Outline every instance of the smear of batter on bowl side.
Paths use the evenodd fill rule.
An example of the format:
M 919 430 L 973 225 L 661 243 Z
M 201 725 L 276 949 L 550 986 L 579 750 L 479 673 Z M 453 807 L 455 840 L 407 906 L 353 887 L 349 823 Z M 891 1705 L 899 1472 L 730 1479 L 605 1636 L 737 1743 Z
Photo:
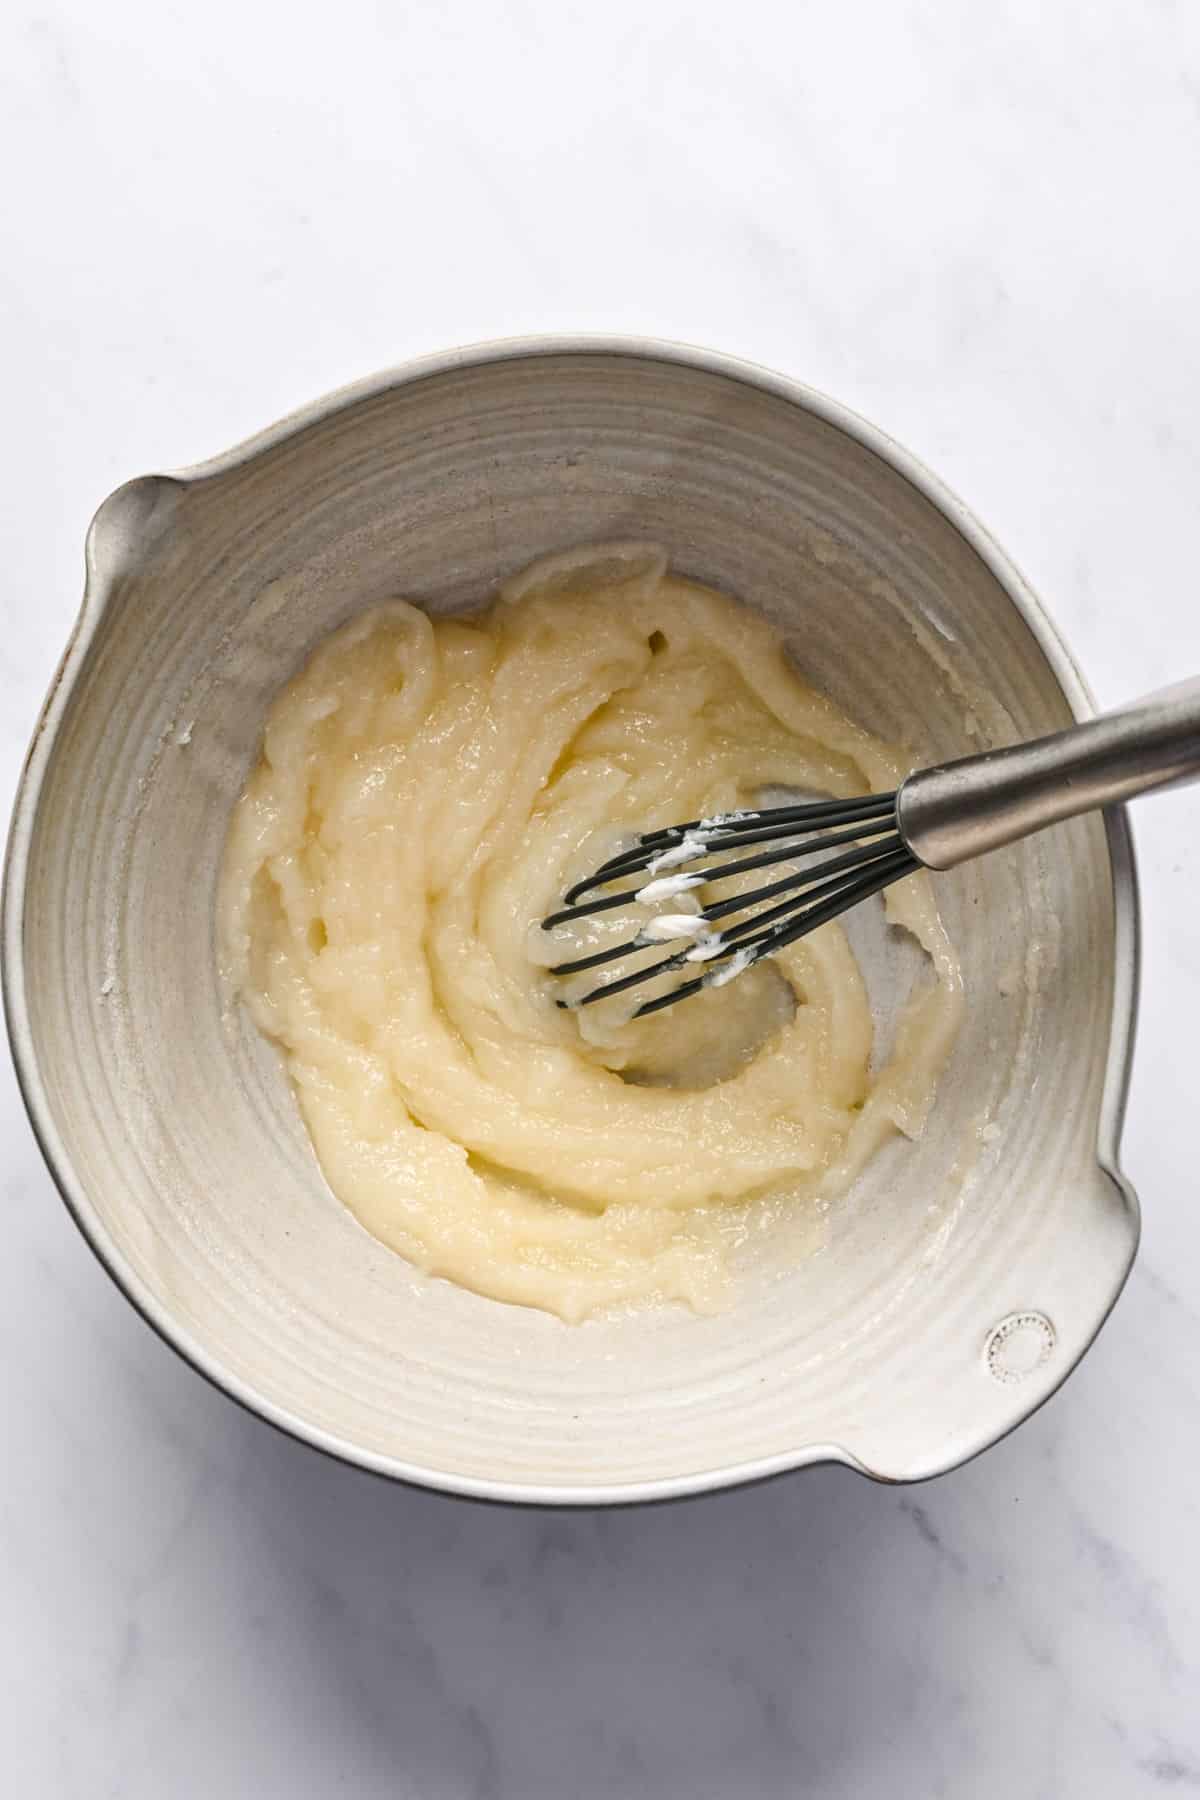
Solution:
M 327 1182 L 368 1231 L 423 1270 L 500 1300 L 543 1308 L 571 1322 L 612 1304 L 677 1299 L 704 1313 L 726 1304 L 738 1243 L 844 1188 L 892 1132 L 920 1134 L 962 1010 L 959 966 L 922 872 L 889 892 L 887 913 L 925 948 L 932 978 L 909 1001 L 887 1062 L 872 1071 L 872 1018 L 864 982 L 841 925 L 834 923 L 731 982 L 648 1019 L 630 1022 L 627 998 L 564 1012 L 545 966 L 695 903 L 681 897 L 602 916 L 553 939 L 537 925 L 567 886 L 636 832 L 753 804 L 762 790 L 784 788 L 847 795 L 895 787 L 906 765 L 801 681 L 771 626 L 735 600 L 668 573 L 666 555 L 651 545 L 614 545 L 548 558 L 507 583 L 483 613 L 439 620 L 400 600 L 367 612 L 323 642 L 269 710 L 261 753 L 231 822 L 218 910 L 222 962 L 257 1024 L 281 1049 Z

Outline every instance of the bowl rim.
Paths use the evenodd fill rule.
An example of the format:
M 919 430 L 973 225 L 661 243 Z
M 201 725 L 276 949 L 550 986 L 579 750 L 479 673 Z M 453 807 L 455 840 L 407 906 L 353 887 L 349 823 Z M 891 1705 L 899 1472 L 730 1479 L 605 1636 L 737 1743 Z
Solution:
M 856 412 L 823 392 L 744 358 L 680 342 L 636 335 L 540 334 L 481 342 L 421 356 L 338 388 L 210 459 L 123 484 L 99 506 L 86 532 L 84 596 L 38 717 L 20 775 L 7 841 L 0 906 L 0 988 L 18 1085 L 39 1147 L 57 1189 L 86 1241 L 113 1281 L 161 1339 L 222 1393 L 284 1433 L 344 1463 L 411 1485 L 477 1500 L 544 1506 L 620 1505 L 682 1498 L 754 1483 L 806 1466 L 839 1462 L 878 1482 L 922 1481 L 959 1467 L 1012 1431 L 1051 1397 L 1085 1354 L 1112 1310 L 1136 1257 L 1141 1219 L 1136 1193 L 1120 1166 L 1119 1149 L 1128 1093 L 1140 982 L 1140 913 L 1135 853 L 1126 809 L 1118 806 L 1104 813 L 1112 885 L 1114 978 L 1108 1054 L 1097 1128 L 1096 1161 L 1122 1195 L 1129 1223 L 1127 1256 L 1092 1332 L 1046 1391 L 1000 1431 L 982 1430 L 951 1455 L 897 1477 L 871 1468 L 840 1443 L 809 1444 L 766 1457 L 649 1480 L 607 1484 L 523 1482 L 461 1475 L 375 1452 L 311 1423 L 245 1382 L 172 1317 L 111 1239 L 74 1169 L 55 1124 L 37 1064 L 25 983 L 24 906 L 31 846 L 45 777 L 58 729 L 126 558 L 105 525 L 114 500 L 148 480 L 193 486 L 245 466 L 290 438 L 368 399 L 448 373 L 509 362 L 554 357 L 611 357 L 677 365 L 753 388 L 789 403 L 838 429 L 886 463 L 935 507 L 983 561 L 1034 636 L 1076 720 L 1095 715 L 1095 703 L 1079 665 L 1023 574 L 962 500 L 912 453 Z

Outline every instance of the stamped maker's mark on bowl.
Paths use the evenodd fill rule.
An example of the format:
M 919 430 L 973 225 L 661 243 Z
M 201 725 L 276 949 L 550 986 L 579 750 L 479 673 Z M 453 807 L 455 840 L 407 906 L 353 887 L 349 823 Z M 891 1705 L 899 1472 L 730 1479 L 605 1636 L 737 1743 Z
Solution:
M 1042 1313 L 1035 1311 L 1022 1311 L 1007 1315 L 990 1331 L 985 1350 L 986 1367 L 993 1378 L 1003 1384 L 1019 1384 L 1048 1361 L 1056 1346 L 1056 1333 L 1051 1321 Z

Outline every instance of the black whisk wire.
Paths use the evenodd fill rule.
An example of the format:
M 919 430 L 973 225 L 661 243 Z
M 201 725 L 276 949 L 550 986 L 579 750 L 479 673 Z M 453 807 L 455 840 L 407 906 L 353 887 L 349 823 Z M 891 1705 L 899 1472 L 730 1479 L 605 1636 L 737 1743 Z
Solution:
M 894 794 L 869 797 L 865 800 L 820 802 L 741 814 L 727 814 L 694 821 L 642 835 L 634 845 L 610 858 L 587 878 L 573 886 L 564 896 L 564 909 L 574 908 L 583 893 L 641 869 L 654 873 L 648 866 L 672 851 L 684 848 L 685 839 L 694 836 L 700 840 L 687 856 L 672 860 L 670 867 L 680 867 L 703 856 L 784 837 L 792 837 L 845 825 L 860 825 L 859 837 L 866 834 L 869 821 L 880 820 L 879 830 L 894 826 Z
M 771 851 L 716 866 L 686 880 L 686 867 L 681 863 L 672 865 L 670 874 L 664 874 L 661 879 L 672 880 L 678 872 L 681 881 L 680 892 L 769 866 L 850 843 L 859 843 L 866 836 L 894 831 L 894 822 L 881 819 L 811 839 L 798 846 L 793 840 Z M 543 928 L 548 930 L 559 924 L 571 922 L 636 902 L 649 883 L 579 905 L 570 904 L 570 894 L 587 890 L 601 884 L 597 877 L 570 890 L 563 909 L 542 920 Z M 786 833 L 790 841 L 798 835 L 793 825 L 755 836 L 742 837 L 735 841 L 714 841 L 708 849 L 696 849 L 689 857 L 690 861 L 754 843 L 765 837 L 776 838 Z M 632 871 L 618 868 L 603 878 L 605 882 L 623 878 Z
M 747 967 L 798 940 L 870 896 L 914 871 L 920 865 L 906 848 L 902 848 L 868 867 L 854 879 L 840 884 L 837 891 L 820 904 L 802 909 L 791 925 L 770 932 L 751 950 Z M 712 982 L 701 977 L 675 987 L 666 994 L 644 1003 L 637 1008 L 634 1017 L 643 1017 L 664 1009 L 700 991 Z M 732 953 L 736 955 L 742 946 L 734 945 Z M 595 997 L 603 997 L 603 987 Z
M 704 888 L 735 875 L 837 849 L 838 853 L 754 890 L 711 902 L 697 914 L 680 917 L 674 937 L 687 939 L 683 947 L 559 1004 L 579 1008 L 699 964 L 703 971 L 642 1004 L 633 1016 L 652 1014 L 710 986 L 722 985 L 759 960 L 775 953 L 921 866 L 897 830 L 894 793 L 756 811 L 699 820 L 647 834 L 567 892 L 562 909 L 542 921 L 546 929 L 636 901 L 641 893 L 649 900 Z M 554 965 L 551 974 L 576 974 L 651 949 L 671 940 L 649 922 L 636 936 L 616 945 Z M 641 871 L 662 887 L 648 894 L 649 882 L 577 905 L 577 898 Z M 709 859 L 765 842 L 777 847 L 750 857 L 712 863 Z M 703 869 L 689 874 L 688 865 L 704 861 Z

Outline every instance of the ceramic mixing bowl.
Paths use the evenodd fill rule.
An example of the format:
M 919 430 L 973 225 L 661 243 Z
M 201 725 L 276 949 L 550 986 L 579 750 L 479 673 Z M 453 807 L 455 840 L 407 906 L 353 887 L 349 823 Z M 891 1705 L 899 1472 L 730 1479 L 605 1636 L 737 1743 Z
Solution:
M 363 607 L 400 593 L 436 611 L 474 607 L 531 558 L 588 540 L 657 539 L 680 571 L 732 592 L 776 621 L 805 675 L 872 731 L 936 760 L 1059 727 L 1092 710 L 1072 657 L 1017 572 L 956 499 L 893 443 L 828 399 L 756 368 L 701 352 L 637 341 L 537 340 L 449 354 L 365 381 L 198 469 L 132 481 L 103 504 L 89 531 L 83 608 L 36 732 L 14 817 L 5 891 L 5 997 L 20 1080 L 48 1165 L 89 1243 L 143 1316 L 199 1370 L 267 1420 L 364 1468 L 467 1494 L 558 1503 L 616 1502 L 706 1489 L 832 1459 L 893 1482 L 947 1470 L 1008 1431 L 1052 1391 L 1085 1351 L 1123 1283 L 1137 1243 L 1137 1203 L 1116 1162 L 1136 991 L 1136 891 L 1124 816 L 1083 819 L 937 880 L 945 916 L 964 959 L 968 1013 L 924 1137 L 890 1144 L 830 1215 L 825 1241 L 799 1257 L 784 1237 L 748 1256 L 733 1309 L 709 1319 L 675 1308 L 570 1326 L 427 1279 L 367 1235 L 325 1187 L 276 1055 L 225 1001 L 214 957 L 214 888 L 227 823 L 271 696 L 325 634 Z M 866 924 L 870 981 L 883 1027 L 914 958 L 902 935 Z

